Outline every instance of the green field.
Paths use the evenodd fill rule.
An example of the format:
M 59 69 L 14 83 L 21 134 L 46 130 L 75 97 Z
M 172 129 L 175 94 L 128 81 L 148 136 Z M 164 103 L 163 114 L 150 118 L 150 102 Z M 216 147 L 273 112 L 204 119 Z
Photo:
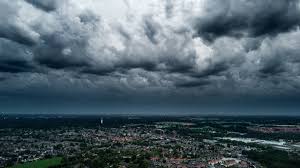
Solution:
M 22 164 L 18 164 L 14 166 L 10 167 L 11 168 L 48 168 L 50 166 L 55 166 L 60 164 L 62 160 L 62 158 L 60 157 L 56 157 L 54 158 L 49 159 L 34 161 L 35 162 L 30 162 Z

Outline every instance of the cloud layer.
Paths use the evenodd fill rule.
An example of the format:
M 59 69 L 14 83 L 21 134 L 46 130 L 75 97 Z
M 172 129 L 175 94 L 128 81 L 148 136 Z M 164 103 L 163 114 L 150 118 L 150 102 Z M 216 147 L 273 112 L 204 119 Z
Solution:
M 268 0 L 264 1 L 256 0 L 241 0 L 237 1 L 233 0 L 225 1 L 219 0 L 215 0 L 208 3 L 204 9 L 205 14 L 199 17 L 198 21 L 195 26 L 198 34 L 208 40 L 212 40 L 221 36 L 242 37 L 248 36 L 251 37 L 255 37 L 269 35 L 273 36 L 279 34 L 283 32 L 287 32 L 296 28 L 299 26 L 300 21 L 299 0 L 276 1 Z
M 67 0 L 63 1 L 51 0 L 40 1 L 34 0 L 1 0 L 0 6 L 0 93 L 7 95 L 25 94 L 50 95 L 56 92 L 60 95 L 79 94 L 84 93 L 101 97 L 110 96 L 147 95 L 158 94 L 164 96 L 195 96 L 204 97 L 208 95 L 218 95 L 222 97 L 238 95 L 270 96 L 279 95 L 295 96 L 299 95 L 300 80 L 300 0 L 288 0 L 282 1 L 262 0 L 189 0 L 185 1 L 175 0 L 152 0 L 145 2 L 134 0 L 126 0 L 113 3 L 107 0 L 102 1 L 88 0 Z

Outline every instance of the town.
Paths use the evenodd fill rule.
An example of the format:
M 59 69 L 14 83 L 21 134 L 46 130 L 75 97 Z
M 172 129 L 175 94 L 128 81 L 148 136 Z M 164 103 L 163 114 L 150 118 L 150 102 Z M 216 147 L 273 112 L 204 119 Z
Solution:
M 98 167 L 135 167 L 139 168 L 146 167 L 203 168 L 219 168 L 232 167 L 247 168 L 272 167 L 271 163 L 261 159 L 268 158 L 271 162 L 273 155 L 288 155 L 287 161 L 279 161 L 287 167 L 297 167 L 297 165 L 289 165 L 289 163 L 300 163 L 299 156 L 300 153 L 299 130 L 298 120 L 294 121 L 297 124 L 284 129 L 284 134 L 289 135 L 289 130 L 291 130 L 291 137 L 288 136 L 280 137 L 280 133 L 269 132 L 271 133 L 260 132 L 261 129 L 266 130 L 264 127 L 258 129 L 261 124 L 249 122 L 238 123 L 236 119 L 204 118 L 197 118 L 193 117 L 183 118 L 177 118 L 117 117 L 94 117 L 88 119 L 80 118 L 77 120 L 66 118 L 29 118 L 23 117 L 17 119 L 13 116 L 0 119 L 3 122 L 16 122 L 16 125 L 10 127 L 1 125 L 0 134 L 0 167 L 14 167 L 24 164 L 31 164 L 46 160 L 52 160 L 57 161 L 45 167 L 74 167 L 78 168 L 83 167 L 91 168 Z M 23 119 L 22 125 L 28 120 L 31 121 L 37 120 L 37 123 L 42 122 L 49 125 L 47 129 L 42 124 L 41 128 L 25 127 L 17 127 Z M 87 120 L 88 124 L 84 126 L 75 125 L 81 120 Z M 51 120 L 64 121 L 60 124 L 51 126 Z M 260 139 L 263 134 L 268 139 Z M 280 125 L 279 131 L 285 126 Z M 65 124 L 73 121 L 75 124 Z M 257 138 L 251 136 L 256 133 Z M 269 125 L 264 123 L 265 128 Z M 254 156 L 261 156 L 259 159 Z M 111 124 L 117 122 L 120 124 Z

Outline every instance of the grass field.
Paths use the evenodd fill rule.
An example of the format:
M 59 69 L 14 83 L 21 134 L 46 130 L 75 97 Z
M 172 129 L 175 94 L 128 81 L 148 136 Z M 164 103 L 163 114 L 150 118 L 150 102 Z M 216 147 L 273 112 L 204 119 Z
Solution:
M 61 163 L 62 159 L 61 157 L 56 157 L 54 158 L 48 159 L 35 161 L 33 162 L 26 163 L 22 164 L 18 164 L 14 166 L 10 167 L 11 168 L 49 168 L 47 167 L 52 166 L 59 165 Z

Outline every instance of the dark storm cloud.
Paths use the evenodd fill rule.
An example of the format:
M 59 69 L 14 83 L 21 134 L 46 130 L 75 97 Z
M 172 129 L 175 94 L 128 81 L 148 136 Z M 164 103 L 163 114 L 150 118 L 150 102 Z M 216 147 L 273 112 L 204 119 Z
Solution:
M 51 68 L 60 69 L 71 67 L 77 67 L 86 66 L 87 64 L 86 60 L 85 60 L 81 57 L 75 57 L 80 54 L 84 54 L 84 51 L 81 50 L 81 45 L 85 45 L 82 41 L 78 41 L 78 43 L 75 42 L 72 44 L 77 53 L 71 54 L 73 55 L 65 54 L 63 53 L 64 49 L 68 52 L 72 49 L 66 49 L 64 48 L 68 46 L 68 43 L 64 43 L 59 39 L 65 37 L 58 35 L 57 36 L 45 37 L 42 38 L 46 39 L 47 43 L 38 45 L 34 50 L 35 57 L 35 61 L 41 64 Z M 75 47 L 78 46 L 78 48 Z M 69 58 L 72 57 L 72 59 Z
M 1 22 L 0 27 L 0 38 L 4 38 L 18 43 L 31 46 L 37 43 L 39 34 L 33 32 L 23 21 L 19 19 L 18 14 L 19 16 L 18 11 L 20 10 L 21 6 L 13 3 L 11 3 L 5 0 L 0 2 L 0 18 Z
M 182 82 L 175 85 L 178 87 L 187 88 L 202 87 L 210 84 L 211 82 L 207 80 L 194 80 L 190 81 Z
M 285 66 L 284 68 L 284 64 L 279 61 L 269 61 L 271 62 L 267 62 L 259 71 L 265 75 L 269 76 L 270 75 L 275 75 L 286 71 Z
M 285 0 L 281 1 L 267 0 L 230 0 L 226 1 L 220 0 L 211 0 L 206 5 L 206 12 L 204 16 L 200 16 L 197 20 L 195 24 L 196 31 L 198 35 L 210 41 L 222 36 L 228 36 L 237 37 L 248 36 L 255 37 L 265 35 L 275 35 L 282 32 L 286 32 L 295 28 L 300 25 L 300 17 L 299 0 Z
M 300 78 L 300 58 L 299 1 L 293 0 L 280 1 L 262 0 L 204 0 L 202 5 L 198 0 L 184 1 L 150 1 L 156 5 L 147 4 L 140 8 L 136 3 L 147 3 L 134 1 L 127 3 L 126 13 L 118 14 L 120 10 L 116 9 L 107 11 L 99 8 L 112 8 L 103 1 L 90 1 L 83 5 L 81 1 L 73 0 L 58 1 L 54 0 L 39 1 L 35 0 L 1 0 L 0 5 L 0 90 L 8 93 L 17 90 L 24 93 L 24 97 L 33 93 L 40 97 L 46 97 L 53 93 L 52 98 L 61 95 L 68 95 L 84 99 L 83 92 L 88 97 L 104 99 L 108 97 L 112 103 L 115 97 L 127 99 L 131 97 L 144 100 L 148 96 L 154 99 L 163 95 L 168 99 L 185 97 L 187 102 L 206 98 L 206 95 L 217 95 L 225 99 L 229 96 L 242 95 L 252 95 L 264 97 L 270 94 L 299 95 Z M 190 4 L 182 5 L 189 2 L 194 2 Z
M 119 31 L 120 35 L 122 35 L 122 37 L 123 37 L 128 41 L 130 41 L 132 38 L 129 33 L 125 30 L 123 30 L 125 29 L 121 26 L 116 29 Z
M 8 78 L 4 77 L 0 77 L 0 82 L 3 81 L 4 81 Z
M 53 30 L 53 32 L 49 34 L 47 33 L 41 33 L 41 39 L 44 43 L 37 44 L 33 49 L 35 61 L 41 64 L 51 68 L 60 69 L 72 67 L 83 67 L 90 66 L 92 60 L 88 59 L 86 47 L 88 46 L 89 39 L 96 33 L 97 25 L 100 21 L 100 18 L 89 10 L 85 10 L 77 16 L 80 20 L 79 22 L 74 21 L 72 17 L 60 16 L 56 16 L 59 21 L 56 26 L 59 28 Z
M 141 68 L 148 71 L 153 71 L 157 70 L 156 64 L 153 62 L 148 61 L 147 63 L 147 61 L 137 62 L 128 62 L 124 61 L 124 62 L 121 63 L 123 64 L 117 65 L 118 68 L 128 70 L 126 69 Z
M 26 33 L 21 31 L 23 30 L 19 30 L 19 28 L 12 27 L 8 26 L 0 26 L 0 38 L 5 38 L 16 42 L 22 44 L 30 46 L 34 45 L 36 42 L 36 40 L 26 34 L 24 34 Z
M 35 69 L 33 65 L 31 65 L 31 63 L 23 61 L 19 61 L 20 60 L 16 61 L 1 61 L 0 64 L 0 72 L 9 72 L 13 73 L 26 72 L 34 72 Z
M 30 51 L 27 51 L 27 47 L 19 43 L 14 42 L 10 40 L 4 39 L 0 39 L 0 72 L 9 72 L 13 73 L 28 72 L 33 72 L 36 70 L 34 64 L 34 63 L 31 59 L 32 55 L 31 55 Z
M 156 36 L 158 33 L 158 24 L 155 23 L 150 16 L 146 16 L 144 19 L 144 30 L 147 37 L 153 44 L 157 44 L 158 43 L 156 37 Z
M 57 0 L 25 0 L 29 3 L 30 3 L 36 7 L 43 10 L 47 11 L 47 12 L 55 10 L 57 8 L 59 1 Z
M 192 73 L 192 76 L 197 77 L 205 77 L 214 75 L 218 75 L 223 72 L 224 72 L 229 69 L 229 65 L 225 64 L 227 63 L 221 62 L 223 63 L 214 64 L 216 65 L 211 66 L 203 71 L 198 73 Z
M 81 13 L 78 17 L 79 17 L 81 22 L 85 24 L 95 24 L 99 23 L 101 19 L 100 16 L 96 15 L 96 14 L 89 10 L 85 10 L 85 11 Z
M 107 76 L 111 74 L 111 73 L 115 71 L 114 69 L 103 69 L 87 68 L 83 68 L 83 69 L 79 71 L 82 73 L 97 75 L 102 76 Z
M 181 64 L 180 64 L 172 62 L 171 63 L 169 62 L 165 65 L 169 65 L 168 66 L 166 69 L 167 72 L 174 73 L 189 73 L 191 72 L 193 67 L 191 66 L 193 65 L 183 64 L 185 63 Z
M 166 17 L 169 18 L 173 16 L 174 9 L 174 5 L 172 1 L 173 0 L 166 0 L 165 11 Z

